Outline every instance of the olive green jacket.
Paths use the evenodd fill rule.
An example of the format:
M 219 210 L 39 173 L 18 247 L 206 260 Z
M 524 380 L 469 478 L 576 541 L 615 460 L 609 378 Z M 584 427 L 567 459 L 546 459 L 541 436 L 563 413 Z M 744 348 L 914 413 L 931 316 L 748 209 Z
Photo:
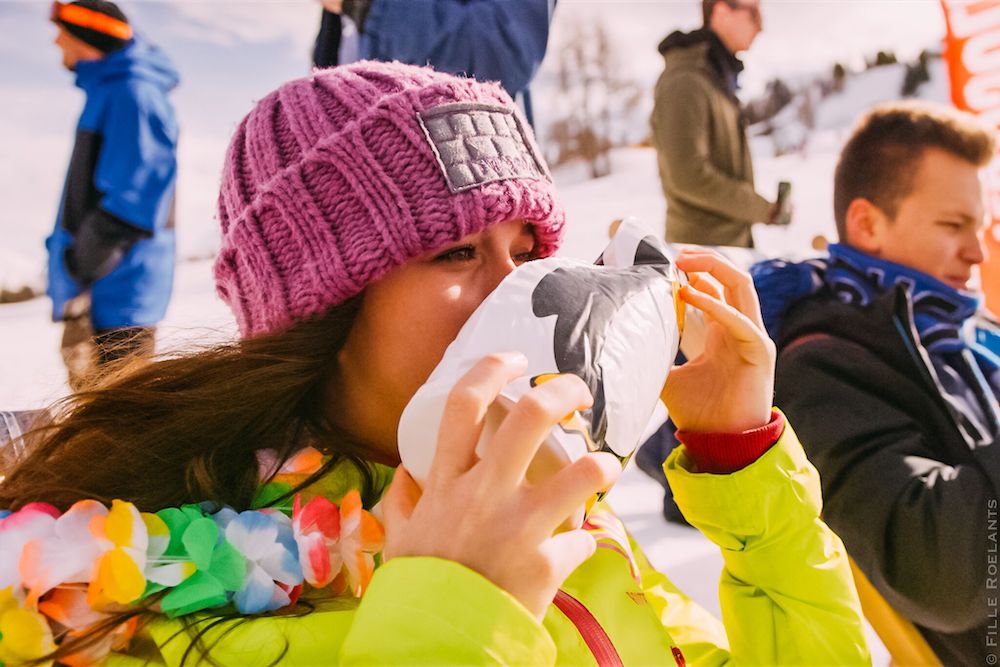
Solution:
M 666 239 L 670 242 L 746 247 L 752 247 L 751 224 L 769 221 L 771 202 L 755 192 L 750 150 L 737 103 L 729 97 L 708 59 L 709 43 L 701 42 L 690 46 L 671 48 L 664 53 L 665 67 L 656 85 L 654 107 L 651 122 L 663 192 L 667 201 Z

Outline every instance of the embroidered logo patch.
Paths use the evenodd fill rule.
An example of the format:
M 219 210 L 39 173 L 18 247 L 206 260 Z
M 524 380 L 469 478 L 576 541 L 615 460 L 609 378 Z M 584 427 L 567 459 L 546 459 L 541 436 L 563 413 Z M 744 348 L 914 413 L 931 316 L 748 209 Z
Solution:
M 536 154 L 519 120 L 512 110 L 502 106 L 474 103 L 451 103 L 418 113 L 418 120 L 442 170 L 451 192 L 458 193 L 496 181 L 518 178 L 551 180 L 541 161 Z

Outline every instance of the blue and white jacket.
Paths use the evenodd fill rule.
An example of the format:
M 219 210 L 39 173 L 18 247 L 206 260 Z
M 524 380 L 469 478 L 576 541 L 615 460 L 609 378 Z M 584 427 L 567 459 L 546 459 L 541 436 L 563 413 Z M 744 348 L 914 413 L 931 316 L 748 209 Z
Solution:
M 164 53 L 137 37 L 129 45 L 99 60 L 79 62 L 76 68 L 76 85 L 86 92 L 86 102 L 78 123 L 75 143 L 54 230 L 46 242 L 49 253 L 48 292 L 53 304 L 53 320 L 62 319 L 66 302 L 88 289 L 91 293 L 93 326 L 97 330 L 156 324 L 164 316 L 172 289 L 175 247 L 173 215 L 178 127 L 168 93 L 179 83 L 178 75 Z

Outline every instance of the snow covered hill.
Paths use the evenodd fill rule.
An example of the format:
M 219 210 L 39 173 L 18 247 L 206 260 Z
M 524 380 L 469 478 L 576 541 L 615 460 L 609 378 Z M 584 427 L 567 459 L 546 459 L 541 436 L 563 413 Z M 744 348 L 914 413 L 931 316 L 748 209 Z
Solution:
M 818 81 L 801 84 L 792 101 L 767 123 L 761 123 L 752 127 L 750 132 L 759 137 L 768 130 L 773 152 L 780 153 L 796 148 L 808 152 L 818 143 L 820 148 L 825 148 L 831 134 L 838 138 L 848 132 L 862 113 L 876 104 L 899 99 L 907 72 L 907 64 L 898 63 L 845 74 L 842 90 L 821 98 Z M 918 87 L 912 98 L 948 104 L 950 100 L 947 67 L 941 58 L 931 58 L 928 64 L 929 80 Z M 758 150 L 764 150 L 764 145 L 757 145 Z

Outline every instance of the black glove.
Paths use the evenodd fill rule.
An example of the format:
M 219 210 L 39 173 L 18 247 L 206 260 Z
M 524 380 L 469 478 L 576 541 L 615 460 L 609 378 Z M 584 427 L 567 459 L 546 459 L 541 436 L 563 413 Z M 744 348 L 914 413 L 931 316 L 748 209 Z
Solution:
M 82 220 L 75 234 L 72 245 L 66 249 L 64 257 L 66 266 L 70 274 L 81 286 L 86 287 L 113 271 L 136 242 L 152 236 L 150 232 L 137 228 L 118 218 L 100 209 L 95 209 Z

